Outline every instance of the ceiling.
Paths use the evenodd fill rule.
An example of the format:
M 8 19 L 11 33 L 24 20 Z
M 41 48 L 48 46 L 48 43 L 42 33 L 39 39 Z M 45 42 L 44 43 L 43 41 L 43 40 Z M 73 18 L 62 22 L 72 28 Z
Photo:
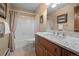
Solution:
M 63 3 L 59 4 L 54 8 L 51 7 L 53 3 L 51 3 L 48 7 L 47 11 L 48 15 L 52 13 L 51 12 L 57 11 L 56 10 L 61 8 L 69 4 L 67 3 Z
M 12 8 L 17 9 L 18 9 L 32 13 L 36 13 L 35 12 L 40 3 L 11 3 Z M 53 8 L 49 7 L 54 3 L 52 3 L 48 6 L 47 13 L 47 14 L 51 14 L 49 13 L 53 12 L 58 9 L 63 7 L 64 6 L 68 4 L 63 3 L 56 6 L 58 7 Z
M 20 9 L 24 11 L 30 12 L 31 13 L 35 13 L 36 9 L 39 5 L 39 3 L 11 3 L 12 8 L 16 9 Z

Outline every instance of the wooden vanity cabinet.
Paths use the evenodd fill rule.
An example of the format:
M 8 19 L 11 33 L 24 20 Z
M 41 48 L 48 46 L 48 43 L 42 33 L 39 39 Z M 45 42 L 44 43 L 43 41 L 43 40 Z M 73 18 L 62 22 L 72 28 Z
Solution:
M 52 55 L 59 55 L 60 57 L 61 53 L 61 48 L 58 46 L 52 43 L 44 38 L 41 37 L 40 41 L 39 41 L 41 45 L 42 43 L 43 47 L 45 47 L 48 52 L 51 52 Z
M 51 52 L 47 51 L 46 56 L 54 56 Z
M 60 56 L 61 54 L 61 48 L 58 46 L 54 44 L 43 38 L 37 35 L 34 37 L 36 37 L 35 41 L 36 39 L 35 44 L 36 42 L 35 47 L 36 55 L 39 55 L 39 57 L 41 53 L 42 56 L 57 56 L 55 55 Z
M 40 38 L 39 40 L 40 37 L 35 36 L 36 39 L 35 44 L 35 51 L 37 56 L 44 56 L 46 54 L 45 51 L 46 53 L 45 49 L 39 42 Z
M 38 35 L 35 35 L 35 47 L 36 55 L 39 56 L 78 56 L 72 52 L 71 52 L 67 50 L 62 47 L 61 47 L 58 45 L 57 45 L 54 43 Z
M 62 49 L 62 56 L 75 56 L 77 55 L 65 49 Z
M 45 55 L 45 51 L 44 53 L 45 50 L 44 47 L 43 47 L 40 45 L 36 45 L 36 55 L 39 56 L 44 56 Z

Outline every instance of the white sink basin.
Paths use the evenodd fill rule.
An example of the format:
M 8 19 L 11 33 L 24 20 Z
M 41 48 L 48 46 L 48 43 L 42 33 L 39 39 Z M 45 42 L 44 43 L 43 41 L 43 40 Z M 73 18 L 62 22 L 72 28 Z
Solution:
M 43 32 L 44 35 L 53 35 L 53 33 L 47 32 Z

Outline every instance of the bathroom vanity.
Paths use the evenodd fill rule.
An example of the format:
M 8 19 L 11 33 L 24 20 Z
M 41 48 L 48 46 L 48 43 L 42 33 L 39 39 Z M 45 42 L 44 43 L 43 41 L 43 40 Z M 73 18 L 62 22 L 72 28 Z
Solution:
M 41 32 L 39 32 L 35 34 L 35 47 L 36 55 L 39 56 L 78 56 L 79 54 L 79 38 L 72 37 L 68 36 L 62 37 L 56 36 L 51 33 Z

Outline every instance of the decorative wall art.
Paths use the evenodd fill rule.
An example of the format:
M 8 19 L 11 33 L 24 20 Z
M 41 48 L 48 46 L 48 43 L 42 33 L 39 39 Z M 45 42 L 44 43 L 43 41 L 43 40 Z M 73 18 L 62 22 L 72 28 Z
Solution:
M 43 15 L 41 15 L 40 18 L 40 23 L 43 23 Z
M 0 3 L 0 17 L 6 19 L 7 9 L 7 4 L 5 3 Z
M 57 23 L 67 23 L 67 14 L 65 14 L 57 16 Z

